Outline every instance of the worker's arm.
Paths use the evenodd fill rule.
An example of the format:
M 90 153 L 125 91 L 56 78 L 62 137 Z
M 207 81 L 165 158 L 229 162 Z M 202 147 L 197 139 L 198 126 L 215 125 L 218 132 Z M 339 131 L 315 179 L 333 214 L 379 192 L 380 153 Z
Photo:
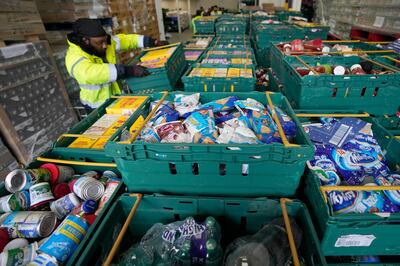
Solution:
M 147 70 L 143 67 L 134 65 L 130 66 L 112 64 L 102 63 L 95 63 L 86 58 L 82 57 L 81 58 L 76 60 L 76 61 L 69 70 L 70 75 L 77 80 L 80 85 L 100 85 L 99 88 L 104 84 L 116 81 L 117 79 L 124 78 L 132 76 L 137 77 L 141 77 L 149 74 Z
M 154 39 L 148 36 L 133 34 L 120 34 L 112 36 L 112 38 L 116 44 L 116 49 L 117 51 L 121 51 L 140 48 L 148 47 L 152 47 L 156 46 L 157 41 Z

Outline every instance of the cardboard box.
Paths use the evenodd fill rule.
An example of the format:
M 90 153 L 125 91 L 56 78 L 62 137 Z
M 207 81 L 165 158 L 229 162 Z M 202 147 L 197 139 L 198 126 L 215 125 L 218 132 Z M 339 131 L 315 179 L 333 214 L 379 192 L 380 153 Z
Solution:
M 267 12 L 270 13 L 274 13 L 275 11 L 275 7 L 273 3 L 263 3 L 262 6 L 262 10 Z

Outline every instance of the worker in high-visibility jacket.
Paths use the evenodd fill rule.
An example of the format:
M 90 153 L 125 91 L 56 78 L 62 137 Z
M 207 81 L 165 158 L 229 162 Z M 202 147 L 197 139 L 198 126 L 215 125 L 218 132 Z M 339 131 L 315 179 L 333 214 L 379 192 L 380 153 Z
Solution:
M 135 77 L 141 77 L 150 74 L 145 68 L 138 65 L 125 65 L 117 64 L 116 52 L 124 50 L 156 46 L 158 41 L 147 36 L 132 34 L 120 34 L 113 36 L 107 34 L 98 20 L 86 19 L 79 19 L 74 24 L 72 33 L 68 34 L 67 39 L 69 46 L 65 59 L 66 67 L 69 73 L 78 83 L 80 87 L 80 101 L 87 110 L 90 111 L 98 107 L 113 95 L 121 93 L 121 89 L 115 80 L 132 76 Z

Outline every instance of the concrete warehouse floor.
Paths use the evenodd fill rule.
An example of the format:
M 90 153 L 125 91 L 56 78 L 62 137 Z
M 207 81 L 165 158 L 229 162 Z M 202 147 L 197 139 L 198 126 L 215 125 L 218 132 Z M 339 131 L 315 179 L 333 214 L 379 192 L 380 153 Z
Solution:
M 183 43 L 191 39 L 193 33 L 190 29 L 186 29 L 185 31 L 180 34 L 179 33 L 171 32 L 173 33 L 168 32 L 166 33 L 167 41 L 170 43 L 182 42 Z

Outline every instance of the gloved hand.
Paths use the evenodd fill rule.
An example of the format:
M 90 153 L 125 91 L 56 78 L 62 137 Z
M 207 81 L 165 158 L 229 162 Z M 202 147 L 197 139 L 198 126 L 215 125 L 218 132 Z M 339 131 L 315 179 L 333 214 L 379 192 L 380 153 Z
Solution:
M 155 43 L 156 46 L 164 46 L 169 44 L 169 42 L 167 41 L 156 40 Z
M 128 66 L 124 66 L 125 70 L 125 75 L 128 77 L 143 77 L 151 74 L 150 73 L 145 67 L 138 65 L 130 65 Z

